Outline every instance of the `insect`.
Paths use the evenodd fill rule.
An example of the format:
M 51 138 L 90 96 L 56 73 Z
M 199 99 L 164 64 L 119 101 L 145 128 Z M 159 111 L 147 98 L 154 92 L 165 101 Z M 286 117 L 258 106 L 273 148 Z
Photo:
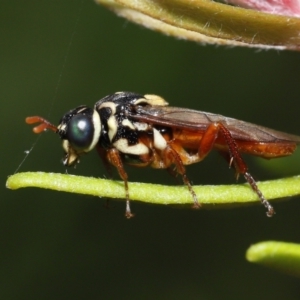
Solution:
M 242 174 L 267 210 L 267 216 L 273 216 L 275 211 L 259 189 L 240 153 L 246 153 L 265 158 L 275 158 L 290 155 L 294 152 L 300 141 L 300 137 L 224 116 L 195 110 L 168 106 L 167 102 L 159 96 L 147 94 L 143 95 L 131 92 L 118 92 L 100 99 L 92 108 L 82 105 L 65 113 L 57 127 L 44 118 L 36 116 L 26 118 L 27 124 L 41 123 L 32 129 L 36 133 L 40 133 L 46 129 L 50 129 L 59 134 L 65 154 L 63 161 L 64 165 L 68 166 L 76 164 L 82 155 L 96 148 L 106 166 L 113 165 L 117 170 L 124 183 L 125 188 L 126 206 L 125 216 L 130 219 L 133 215 L 130 208 L 128 182 L 128 176 L 124 168 L 124 163 L 140 167 L 149 166 L 160 169 L 174 169 L 176 173 L 181 175 L 184 183 L 191 193 L 195 209 L 201 206 L 186 173 L 185 165 L 202 161 L 213 148 L 219 151 L 222 155 L 235 170 L 237 179 Z

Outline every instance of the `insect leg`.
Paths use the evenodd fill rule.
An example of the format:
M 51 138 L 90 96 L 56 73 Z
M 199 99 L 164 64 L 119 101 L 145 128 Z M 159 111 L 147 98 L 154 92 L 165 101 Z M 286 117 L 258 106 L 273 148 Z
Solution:
M 202 160 L 203 160 L 212 149 L 214 145 L 215 141 L 218 136 L 219 130 L 219 124 L 217 123 L 211 123 L 208 127 L 204 133 L 199 146 L 198 151 L 199 159 Z
M 261 202 L 267 209 L 267 213 L 265 214 L 269 217 L 272 217 L 275 213 L 275 211 L 273 207 L 265 198 L 261 191 L 259 189 L 256 183 L 256 182 L 250 173 L 246 172 L 243 174 L 245 178 L 259 197 L 261 201 Z
M 186 184 L 189 190 L 192 195 L 194 202 L 193 208 L 200 208 L 200 204 L 198 200 L 197 196 L 193 189 L 189 179 L 188 178 L 186 174 L 186 171 L 182 160 L 180 156 L 175 149 L 172 148 L 172 143 L 169 143 L 169 144 L 164 151 L 165 151 L 165 156 L 167 161 L 168 160 L 173 164 L 175 165 L 177 173 L 178 172 L 182 176 L 184 184 Z M 166 166 L 170 163 L 166 162 Z
M 100 157 L 107 172 L 110 179 L 113 177 L 112 174 L 112 169 L 111 164 L 107 157 L 107 150 L 100 146 L 96 146 L 96 149 Z
M 216 123 L 218 124 L 219 132 L 221 133 L 225 140 L 228 147 L 230 158 L 230 165 L 233 164 L 237 173 L 238 174 L 242 174 L 246 180 L 250 185 L 252 189 L 258 196 L 261 201 L 261 202 L 267 209 L 267 216 L 270 217 L 274 215 L 275 213 L 274 209 L 271 204 L 267 201 L 262 193 L 259 189 L 256 183 L 256 182 L 252 176 L 248 171 L 247 165 L 246 164 L 240 154 L 238 146 L 235 140 L 232 136 L 229 130 L 221 123 Z
M 119 175 L 122 179 L 124 182 L 125 191 L 126 201 L 126 208 L 125 215 L 128 219 L 134 216 L 131 212 L 130 205 L 129 197 L 128 180 L 128 176 L 123 166 L 123 163 L 119 154 L 119 151 L 116 149 L 112 148 L 112 149 L 107 150 L 107 158 L 109 162 L 117 168 Z
M 170 167 L 166 168 L 166 169 L 170 176 L 171 175 L 176 180 L 177 184 L 181 184 L 181 182 L 178 178 L 178 172 L 176 170 L 176 166 L 175 169 L 173 167 Z
M 252 189 L 258 196 L 261 202 L 267 209 L 267 216 L 270 217 L 275 214 L 274 208 L 272 206 L 265 198 L 261 191 L 259 189 L 252 175 L 248 172 L 248 168 L 246 164 L 240 154 L 238 145 L 228 129 L 221 123 L 214 122 L 210 124 L 204 134 L 201 140 L 199 147 L 198 153 L 201 160 L 210 152 L 214 145 L 216 138 L 221 134 L 225 141 L 227 145 L 228 149 L 228 155 L 222 153 L 229 162 L 229 166 L 233 165 L 236 171 L 236 178 L 241 173 L 250 185 Z
M 112 164 L 108 161 L 107 154 L 107 150 L 102 147 L 98 145 L 97 144 L 96 149 L 100 157 L 107 172 L 109 180 L 113 178 L 112 173 Z M 108 208 L 109 208 L 109 199 L 106 199 L 106 202 L 105 207 Z

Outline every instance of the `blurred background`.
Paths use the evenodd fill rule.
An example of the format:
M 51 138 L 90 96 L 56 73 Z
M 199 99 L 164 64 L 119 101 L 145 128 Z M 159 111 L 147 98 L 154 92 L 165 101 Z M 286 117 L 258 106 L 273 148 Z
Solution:
M 251 244 L 265 240 L 300 242 L 299 225 L 300 200 L 296 198 L 281 202 L 273 202 L 277 213 L 273 219 L 266 218 L 264 208 L 260 205 L 236 208 L 193 211 L 188 208 L 177 208 L 133 202 L 132 209 L 137 216 L 129 221 L 124 218 L 125 201 L 110 201 L 110 209 L 105 209 L 105 199 L 30 188 L 12 191 L 5 188 L 5 180 L 20 167 L 18 171 L 66 172 L 61 162 L 62 152 L 59 137 L 50 132 L 42 134 L 38 140 L 24 120 L 27 115 L 42 115 L 57 124 L 61 116 L 70 109 L 82 104 L 93 106 L 96 101 L 108 94 L 124 90 L 161 95 L 173 105 L 218 113 L 299 135 L 299 86 L 300 58 L 299 53 L 205 46 L 164 36 L 127 22 L 90 0 L 40 1 L 4 1 L 0 3 L 1 127 L 1 164 L 0 173 L 2 185 L 0 207 L 0 299 L 242 299 L 254 299 L 262 296 L 266 299 L 299 299 L 300 289 L 298 279 L 246 262 L 245 251 Z M 188 175 L 195 184 L 235 184 L 234 173 L 217 153 L 211 153 L 204 162 L 188 167 Z M 269 161 L 257 158 L 245 157 L 255 178 L 264 180 L 300 174 L 299 150 L 293 157 Z M 164 184 L 175 184 L 174 179 L 161 170 L 126 168 L 131 181 L 156 182 Z M 83 158 L 77 168 L 68 169 L 70 174 L 104 177 L 106 173 L 95 151 Z M 22 165 L 25 154 L 33 145 L 33 149 Z

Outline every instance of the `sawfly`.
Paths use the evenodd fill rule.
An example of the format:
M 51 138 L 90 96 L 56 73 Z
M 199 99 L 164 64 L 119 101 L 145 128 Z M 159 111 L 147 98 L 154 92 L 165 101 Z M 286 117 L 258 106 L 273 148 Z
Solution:
M 82 155 L 96 148 L 106 166 L 113 165 L 124 182 L 126 203 L 126 218 L 132 218 L 128 185 L 128 176 L 124 168 L 124 163 L 140 167 L 150 166 L 159 169 L 174 169 L 176 174 L 181 175 L 184 183 L 187 187 L 193 199 L 193 207 L 198 208 L 200 204 L 187 175 L 185 166 L 199 162 L 205 158 L 212 149 L 218 150 L 228 162 L 230 167 L 234 168 L 237 178 L 242 174 L 267 210 L 267 216 L 273 216 L 275 211 L 259 189 L 246 164 L 241 154 L 245 153 L 269 159 L 291 155 L 295 150 L 300 141 L 300 137 L 224 116 L 216 114 L 184 108 L 172 107 L 160 96 L 148 94 L 143 95 L 131 92 L 118 92 L 107 96 L 96 102 L 93 108 L 83 105 L 69 111 L 61 119 L 57 127 L 42 117 L 34 116 L 25 118 L 28 124 L 41 123 L 32 129 L 36 133 L 40 133 L 46 129 L 50 129 L 58 134 L 62 140 L 62 145 L 65 153 L 63 161 L 64 165 L 68 166 L 76 164 Z

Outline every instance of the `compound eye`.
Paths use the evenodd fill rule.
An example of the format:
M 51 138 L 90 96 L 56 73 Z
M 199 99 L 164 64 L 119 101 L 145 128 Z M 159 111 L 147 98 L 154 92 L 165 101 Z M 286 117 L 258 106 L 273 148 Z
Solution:
M 83 150 L 89 148 L 93 140 L 94 134 L 94 125 L 90 116 L 80 114 L 72 117 L 68 124 L 68 129 L 66 135 L 67 139 L 73 147 L 79 150 Z

